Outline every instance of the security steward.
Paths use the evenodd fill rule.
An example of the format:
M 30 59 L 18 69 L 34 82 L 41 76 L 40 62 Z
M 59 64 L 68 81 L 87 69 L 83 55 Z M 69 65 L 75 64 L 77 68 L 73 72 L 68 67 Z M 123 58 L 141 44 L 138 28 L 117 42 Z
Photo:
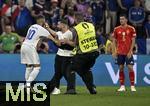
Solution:
M 80 13 L 76 13 L 75 16 L 77 25 L 73 28 L 72 32 L 75 37 L 74 43 L 75 47 L 73 51 L 73 53 L 74 55 L 68 68 L 67 74 L 69 86 L 70 87 L 66 94 L 76 94 L 75 86 L 75 82 L 72 76 L 76 72 L 82 79 L 90 93 L 91 94 L 96 94 L 96 88 L 93 82 L 93 75 L 91 69 L 94 66 L 96 59 L 99 55 L 98 49 L 98 45 L 96 39 L 96 35 L 94 25 L 92 23 L 84 22 L 84 18 L 82 14 Z

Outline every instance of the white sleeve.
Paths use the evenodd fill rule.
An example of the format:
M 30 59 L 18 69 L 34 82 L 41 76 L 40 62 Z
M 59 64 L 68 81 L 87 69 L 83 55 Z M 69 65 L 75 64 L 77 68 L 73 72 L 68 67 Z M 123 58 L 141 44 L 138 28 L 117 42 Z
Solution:
M 63 39 L 62 32 L 58 31 L 57 33 L 56 31 L 56 34 L 59 40 L 62 39 Z
M 68 37 L 65 39 L 72 40 L 73 39 L 73 35 L 71 31 L 69 31 L 67 32 L 65 37 Z
M 70 37 L 69 36 L 70 40 L 73 40 L 73 33 L 72 34 L 71 30 L 69 35 Z
M 39 31 L 39 36 L 48 37 L 50 35 L 49 31 L 42 27 L 41 27 Z

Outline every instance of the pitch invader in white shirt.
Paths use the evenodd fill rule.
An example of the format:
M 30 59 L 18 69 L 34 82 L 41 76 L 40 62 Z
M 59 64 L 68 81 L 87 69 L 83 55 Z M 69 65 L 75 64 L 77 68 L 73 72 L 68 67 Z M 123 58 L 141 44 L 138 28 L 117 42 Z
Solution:
M 60 87 L 60 81 L 63 76 L 67 82 L 68 82 L 67 76 L 67 69 L 70 63 L 73 56 L 72 51 L 74 47 L 74 43 L 72 42 L 74 38 L 72 33 L 69 29 L 68 23 L 68 19 L 63 19 L 59 21 L 57 27 L 60 31 L 56 32 L 50 28 L 48 30 L 52 35 L 54 37 L 60 41 L 61 45 L 58 46 L 58 51 L 55 57 L 55 65 L 54 63 L 55 72 L 53 78 L 51 80 L 49 85 L 51 85 L 51 89 L 55 88 L 54 89 L 52 93 L 53 94 L 60 94 L 59 85 Z M 67 84 L 67 91 L 71 90 L 70 89 L 70 86 L 72 86 L 68 83 Z M 75 72 L 74 75 L 72 73 L 73 80 L 74 78 L 74 84 L 75 82 Z M 74 93 L 76 93 L 75 91 Z
M 37 16 L 36 22 L 37 20 L 37 24 L 32 25 L 28 30 L 26 37 L 21 47 L 21 63 L 26 65 L 26 68 L 25 77 L 27 84 L 26 82 L 26 86 L 29 86 L 30 88 L 30 84 L 33 80 L 34 81 L 38 74 L 40 70 L 40 62 L 39 57 L 37 52 L 36 47 L 41 38 L 41 37 L 45 37 L 53 41 L 57 44 L 58 42 L 54 39 L 46 28 L 50 26 L 46 26 L 45 20 L 44 16 L 39 16 L 38 18 Z

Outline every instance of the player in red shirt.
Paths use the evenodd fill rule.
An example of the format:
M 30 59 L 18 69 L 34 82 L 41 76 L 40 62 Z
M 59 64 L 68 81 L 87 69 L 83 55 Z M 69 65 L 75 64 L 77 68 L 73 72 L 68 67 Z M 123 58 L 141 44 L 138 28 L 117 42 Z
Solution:
M 118 90 L 119 91 L 123 91 L 127 90 L 125 88 L 124 82 L 125 80 L 124 69 L 124 64 L 126 63 L 127 66 L 129 71 L 129 77 L 131 85 L 131 91 L 136 91 L 134 84 L 135 74 L 134 76 L 133 65 L 134 65 L 133 54 L 132 52 L 135 44 L 136 33 L 134 27 L 131 26 L 127 24 L 127 17 L 124 15 L 120 15 L 120 23 L 121 25 L 115 28 L 113 34 L 112 33 L 113 39 L 113 52 L 112 56 L 117 59 L 117 63 L 119 66 L 119 70 L 120 70 L 119 74 L 119 78 L 121 86 Z

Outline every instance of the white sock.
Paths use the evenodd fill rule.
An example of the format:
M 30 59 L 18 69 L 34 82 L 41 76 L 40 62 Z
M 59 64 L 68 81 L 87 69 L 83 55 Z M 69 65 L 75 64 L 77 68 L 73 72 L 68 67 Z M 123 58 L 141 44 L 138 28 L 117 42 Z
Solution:
M 30 86 L 30 84 L 33 80 L 34 81 L 38 74 L 40 70 L 40 67 L 34 67 L 32 72 L 31 72 L 27 81 L 27 84 L 25 85 Z
M 33 67 L 26 67 L 25 77 L 26 81 L 28 80 L 29 76 L 32 71 Z

